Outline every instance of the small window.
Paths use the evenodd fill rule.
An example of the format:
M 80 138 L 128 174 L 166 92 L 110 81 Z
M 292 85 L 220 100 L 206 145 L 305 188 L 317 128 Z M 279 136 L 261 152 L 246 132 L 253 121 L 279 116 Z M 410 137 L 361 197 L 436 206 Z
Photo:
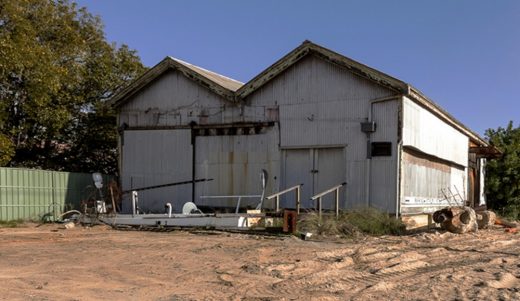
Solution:
M 392 155 L 391 148 L 392 143 L 390 142 L 372 142 L 371 145 L 371 156 L 390 156 Z

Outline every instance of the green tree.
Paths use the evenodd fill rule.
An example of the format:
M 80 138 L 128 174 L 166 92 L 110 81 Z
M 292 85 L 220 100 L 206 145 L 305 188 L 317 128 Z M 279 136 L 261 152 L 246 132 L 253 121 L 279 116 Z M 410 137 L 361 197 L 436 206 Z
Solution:
M 506 128 L 499 127 L 497 130 L 489 129 L 486 132 L 486 136 L 491 144 L 495 146 L 504 153 L 500 158 L 488 162 L 486 170 L 486 192 L 489 206 L 502 214 L 510 217 L 516 219 L 520 218 L 520 127 L 514 128 L 511 120 Z
M 1 0 L 0 8 L 0 166 L 16 166 L 87 172 L 98 171 L 113 173 L 117 168 L 116 144 L 117 138 L 115 115 L 107 103 L 108 99 L 129 81 L 140 75 L 144 69 L 136 52 L 123 45 L 119 47 L 106 41 L 101 20 L 75 4 L 65 0 Z

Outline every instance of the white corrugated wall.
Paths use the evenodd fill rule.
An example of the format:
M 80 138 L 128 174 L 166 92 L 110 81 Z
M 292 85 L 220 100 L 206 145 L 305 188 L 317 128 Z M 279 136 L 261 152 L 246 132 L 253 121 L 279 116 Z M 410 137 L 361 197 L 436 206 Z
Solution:
M 369 199 L 370 205 L 386 212 L 395 213 L 396 208 L 397 188 L 397 169 L 398 163 L 397 155 L 398 149 L 397 142 L 399 121 L 398 123 L 398 116 L 399 104 L 397 99 L 381 102 L 377 102 L 373 104 L 373 119 L 376 123 L 376 132 L 371 134 L 371 142 L 391 142 L 391 156 L 373 156 L 370 161 L 370 192 Z
M 172 126 L 188 125 L 192 121 L 202 124 L 229 123 L 244 120 L 240 113 L 240 109 L 216 94 L 185 77 L 182 73 L 174 71 L 169 71 L 145 87 L 136 94 L 124 105 L 120 108 L 119 121 L 120 125 L 124 123 L 131 127 Z
M 468 137 L 455 129 L 430 112 L 413 101 L 405 97 L 403 101 L 403 148 L 410 150 L 408 154 L 403 154 L 403 173 L 401 179 L 401 212 L 408 213 L 431 211 L 454 202 L 450 194 L 461 194 L 456 200 L 467 199 L 467 180 L 468 146 L 469 141 Z M 445 200 L 448 194 L 449 201 Z
M 367 144 L 366 134 L 361 131 L 360 123 L 367 120 L 370 100 L 391 96 L 396 93 L 360 77 L 343 68 L 311 55 L 294 65 L 264 86 L 249 96 L 245 101 L 253 107 L 260 107 L 279 106 L 280 124 L 280 147 L 285 148 L 345 147 L 345 165 L 335 167 L 343 170 L 348 184 L 346 190 L 346 199 L 342 203 L 343 207 L 355 207 L 367 204 L 365 195 Z M 392 109 L 387 113 L 393 117 L 383 118 L 384 111 L 380 113 L 381 131 L 380 138 L 386 141 L 393 141 L 397 139 L 396 132 L 384 132 L 385 127 L 393 126 L 396 130 L 397 124 L 389 125 L 385 122 L 394 122 L 397 118 L 396 110 Z M 373 181 L 378 185 L 381 179 L 376 177 Z M 389 203 L 395 203 L 395 198 Z
M 190 130 L 137 130 L 124 132 L 124 143 L 122 147 L 122 160 L 121 179 L 122 189 L 127 190 L 182 181 L 188 181 L 192 179 L 191 169 L 192 155 L 192 150 L 190 142 Z M 191 185 L 182 185 L 139 192 L 140 206 L 144 211 L 163 212 L 165 203 L 171 202 L 178 211 L 185 201 L 191 201 Z M 123 203 L 128 206 L 128 201 Z M 130 211 L 129 207 L 124 208 Z
M 196 138 L 196 178 L 213 178 L 213 181 L 197 185 L 196 198 L 200 205 L 234 207 L 237 199 L 198 199 L 202 195 L 261 195 L 261 172 L 264 168 L 268 173 L 268 179 L 266 191 L 266 195 L 276 192 L 278 187 L 279 159 L 277 127 L 266 128 L 264 133 L 252 135 L 218 136 L 200 136 Z M 243 199 L 241 204 L 256 205 L 259 199 Z
M 468 160 L 468 137 L 455 129 L 427 110 L 408 98 L 404 97 L 403 100 L 403 146 L 411 146 L 427 154 L 450 161 L 463 166 L 467 166 Z

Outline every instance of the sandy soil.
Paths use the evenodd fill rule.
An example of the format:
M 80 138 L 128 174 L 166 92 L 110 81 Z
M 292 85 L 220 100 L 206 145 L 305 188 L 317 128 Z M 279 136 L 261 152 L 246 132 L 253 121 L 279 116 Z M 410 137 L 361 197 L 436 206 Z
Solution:
M 59 225 L 28 226 L 12 229 L 0 228 L 0 300 L 520 300 L 520 235 L 507 233 L 501 228 L 480 231 L 476 234 L 459 235 L 434 231 L 400 237 L 389 236 L 352 241 L 331 242 L 303 241 L 293 237 L 269 237 L 219 232 L 207 232 L 193 233 L 182 231 L 162 233 L 139 231 L 118 231 L 102 226 L 87 228 L 60 229 Z

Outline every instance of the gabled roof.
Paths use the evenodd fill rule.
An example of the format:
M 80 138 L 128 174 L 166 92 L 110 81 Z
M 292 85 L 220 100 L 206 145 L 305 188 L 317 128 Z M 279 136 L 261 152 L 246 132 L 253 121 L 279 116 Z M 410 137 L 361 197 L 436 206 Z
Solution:
M 413 86 L 409 84 L 377 70 L 346 57 L 326 48 L 306 40 L 298 47 L 283 57 L 244 85 L 236 91 L 237 97 L 243 99 L 266 84 L 277 76 L 308 55 L 314 55 L 332 63 L 338 65 L 347 69 L 353 73 L 397 92 L 397 93 L 408 97 L 422 106 L 470 138 L 474 142 L 483 146 L 490 145 L 476 133 L 472 131 Z
M 188 63 L 178 59 L 168 56 L 159 63 L 147 71 L 141 76 L 110 99 L 112 103 L 115 107 L 119 107 L 128 101 L 130 97 L 151 82 L 169 70 L 176 70 L 180 72 L 190 79 L 207 88 L 217 94 L 231 101 L 235 101 L 235 96 L 234 92 L 243 85 L 243 83 L 197 66 Z
M 345 68 L 352 72 L 398 92 L 405 92 L 408 86 L 406 83 L 377 70 L 355 61 L 323 47 L 306 40 L 298 47 L 283 57 L 244 85 L 236 92 L 238 97 L 244 98 L 267 83 L 281 73 L 308 55 L 312 54 Z
M 172 57 L 167 57 L 113 97 L 111 99 L 114 106 L 119 107 L 125 103 L 135 93 L 168 70 L 173 69 L 179 71 L 192 80 L 230 101 L 235 102 L 242 100 L 308 55 L 313 55 L 344 68 L 379 85 L 386 87 L 400 95 L 408 97 L 428 110 L 470 138 L 471 141 L 481 146 L 489 146 L 488 142 L 460 122 L 417 89 L 409 84 L 384 73 L 339 54 L 326 48 L 306 40 L 298 47 L 286 55 L 245 84 L 235 80 Z

